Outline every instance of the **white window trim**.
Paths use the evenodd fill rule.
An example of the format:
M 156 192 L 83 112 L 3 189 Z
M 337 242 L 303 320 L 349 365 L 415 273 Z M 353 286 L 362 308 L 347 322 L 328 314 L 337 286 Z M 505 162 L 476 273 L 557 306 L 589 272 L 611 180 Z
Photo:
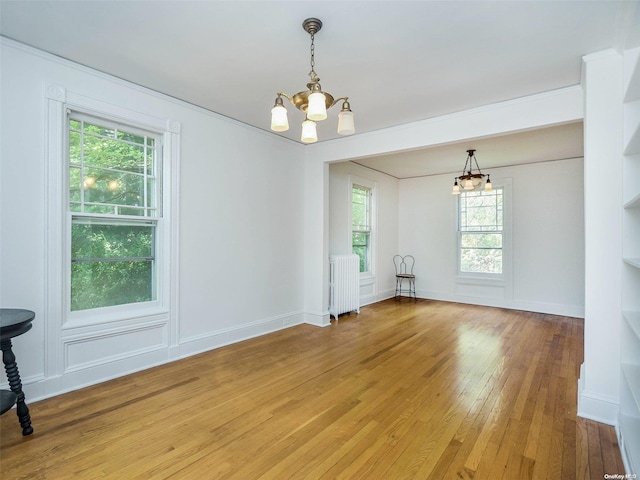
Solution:
M 349 175 L 348 180 L 348 187 L 349 209 L 347 221 L 348 221 L 348 245 L 352 246 L 353 231 L 352 210 L 352 194 L 354 185 L 359 185 L 370 189 L 371 193 L 370 206 L 371 221 L 370 252 L 370 269 L 366 272 L 360 272 L 360 286 L 371 285 L 375 283 L 376 263 L 377 233 L 377 186 L 376 182 L 360 177 L 353 175 Z
M 465 285 L 477 285 L 503 287 L 510 289 L 511 282 L 512 256 L 512 178 L 492 178 L 492 183 L 495 188 L 503 188 L 503 206 L 502 257 L 503 270 L 501 274 L 472 272 L 474 273 L 462 272 L 460 264 L 460 237 L 458 229 L 459 227 L 459 203 L 458 196 L 452 196 L 454 200 L 453 204 L 455 211 L 456 227 L 454 232 L 456 248 L 454 254 L 455 254 L 456 276 L 456 284 Z
M 75 93 L 57 85 L 51 85 L 46 88 L 47 108 L 47 185 L 47 227 L 46 305 L 50 319 L 47 323 L 48 342 L 46 355 L 50 361 L 49 373 L 53 374 L 61 372 L 61 337 L 76 331 L 95 331 L 106 328 L 112 328 L 115 321 L 119 324 L 132 324 L 162 317 L 168 321 L 177 309 L 177 221 L 173 218 L 178 209 L 178 174 L 180 134 L 181 124 L 170 119 L 155 117 Z M 70 312 L 70 231 L 71 213 L 68 208 L 68 168 L 66 154 L 67 110 L 73 111 L 155 132 L 161 136 L 163 145 L 162 164 L 162 207 L 163 217 L 157 227 L 158 249 L 156 253 L 159 283 L 156 301 Z M 170 332 L 171 339 L 177 339 L 177 327 L 173 325 Z

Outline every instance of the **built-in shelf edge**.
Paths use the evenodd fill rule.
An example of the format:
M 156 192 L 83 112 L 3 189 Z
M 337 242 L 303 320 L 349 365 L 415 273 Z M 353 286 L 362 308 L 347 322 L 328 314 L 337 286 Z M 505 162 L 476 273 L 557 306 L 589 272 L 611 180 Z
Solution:
M 624 151 L 624 155 L 630 155 L 640 153 L 640 99 L 626 104 L 624 106 L 624 114 L 625 132 L 624 136 L 625 140 Z
M 624 204 L 624 208 L 627 209 L 640 208 L 640 192 L 637 194 L 627 202 Z
M 636 268 L 640 268 L 640 258 L 634 258 L 626 257 L 622 259 L 624 260 L 623 261 L 629 265 L 630 265 Z
M 625 91 L 624 102 L 631 102 L 636 100 L 640 100 L 640 47 L 636 47 L 625 51 L 625 67 L 628 68 L 628 74 L 626 74 L 625 85 Z
M 640 365 L 637 365 L 629 363 L 622 363 L 622 369 L 623 375 L 630 390 L 636 405 L 640 405 Z
M 640 340 L 640 311 L 634 310 L 623 310 L 622 314 L 625 320 L 638 339 Z

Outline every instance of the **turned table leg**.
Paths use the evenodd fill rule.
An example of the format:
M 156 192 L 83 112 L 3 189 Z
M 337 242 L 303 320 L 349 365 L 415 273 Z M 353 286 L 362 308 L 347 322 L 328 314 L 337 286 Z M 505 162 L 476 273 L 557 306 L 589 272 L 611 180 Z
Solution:
M 33 433 L 33 429 L 31 425 L 31 419 L 29 414 L 29 410 L 25 402 L 25 396 L 22 390 L 22 385 L 16 361 L 15 355 L 12 350 L 12 346 L 11 339 L 2 339 L 0 342 L 0 347 L 2 351 L 2 356 L 5 369 L 11 390 L 16 394 L 17 398 L 16 408 L 23 435 L 25 436 Z

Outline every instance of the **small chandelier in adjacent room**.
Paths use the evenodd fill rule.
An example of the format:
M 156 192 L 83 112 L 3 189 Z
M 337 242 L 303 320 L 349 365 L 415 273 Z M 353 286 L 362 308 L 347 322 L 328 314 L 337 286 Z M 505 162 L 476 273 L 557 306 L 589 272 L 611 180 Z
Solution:
M 286 109 L 283 102 L 283 96 L 297 108 L 307 115 L 302 124 L 301 142 L 312 143 L 317 141 L 316 122 L 327 118 L 327 110 L 339 102 L 343 101 L 341 110 L 338 116 L 338 126 L 337 133 L 341 135 L 350 135 L 355 133 L 353 114 L 347 97 L 334 98 L 331 94 L 322 91 L 319 78 L 315 71 L 314 42 L 314 36 L 322 27 L 322 22 L 316 18 L 307 18 L 302 25 L 305 31 L 311 35 L 311 69 L 309 73 L 310 81 L 307 85 L 308 90 L 299 92 L 292 96 L 278 91 L 274 106 L 271 111 L 271 129 L 278 132 L 288 130 L 289 126 Z
M 466 150 L 468 154 L 462 174 L 458 177 L 455 177 L 452 194 L 459 195 L 461 190 L 468 191 L 484 189 L 484 191 L 488 192 L 492 191 L 492 185 L 488 174 L 482 174 L 475 156 L 475 150 L 473 149 Z M 476 173 L 474 173 L 473 166 L 474 161 L 475 163 Z

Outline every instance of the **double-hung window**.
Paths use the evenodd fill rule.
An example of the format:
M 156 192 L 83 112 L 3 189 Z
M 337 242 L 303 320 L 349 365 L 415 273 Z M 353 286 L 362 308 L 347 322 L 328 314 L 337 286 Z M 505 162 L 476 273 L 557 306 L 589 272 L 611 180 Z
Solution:
M 479 191 L 461 192 L 458 199 L 458 219 L 459 271 L 463 274 L 487 274 L 492 276 L 503 274 L 503 237 L 504 215 L 504 192 L 502 187 L 498 187 L 489 192 Z
M 360 272 L 371 272 L 371 261 L 372 213 L 372 189 L 368 187 L 363 186 L 353 183 L 352 188 L 352 251 L 360 257 Z
M 158 296 L 157 266 L 158 236 L 158 225 L 162 218 L 161 199 L 162 135 L 75 112 L 69 112 L 67 125 L 68 133 L 68 199 L 70 251 L 70 311 L 77 311 L 154 301 Z

